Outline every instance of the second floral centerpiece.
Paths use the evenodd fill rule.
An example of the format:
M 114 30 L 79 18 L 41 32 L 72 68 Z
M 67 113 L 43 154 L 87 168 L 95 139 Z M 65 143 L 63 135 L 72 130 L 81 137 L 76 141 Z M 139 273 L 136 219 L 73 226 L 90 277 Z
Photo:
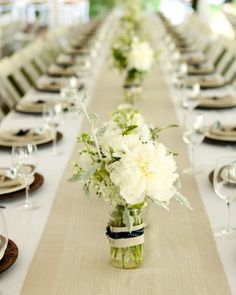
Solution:
M 112 118 L 96 131 L 94 127 L 94 115 L 89 115 L 84 107 L 82 109 L 91 124 L 91 133 L 83 133 L 79 138 L 79 142 L 85 146 L 79 151 L 79 156 L 74 165 L 74 172 L 71 181 L 79 181 L 83 186 L 85 194 L 89 193 L 91 188 L 95 189 L 97 195 L 110 205 L 111 209 L 110 218 L 107 229 L 107 233 L 110 243 L 110 261 L 113 266 L 121 268 L 133 268 L 138 267 L 141 263 L 143 258 L 144 230 L 142 214 L 142 210 L 146 205 L 148 199 L 167 210 L 170 199 L 174 199 L 178 202 L 184 205 L 189 206 L 187 199 L 179 193 L 180 185 L 179 178 L 175 161 L 171 152 L 161 143 L 157 139 L 159 129 L 148 126 L 139 112 L 128 105 L 121 106 L 112 113 Z
M 154 52 L 149 43 L 150 42 L 140 40 L 139 36 L 130 36 L 120 36 L 116 41 L 112 49 L 112 54 L 114 62 L 114 66 L 120 70 L 125 72 L 125 85 L 133 85 L 140 86 L 146 74 L 149 72 L 153 65 L 154 61 Z

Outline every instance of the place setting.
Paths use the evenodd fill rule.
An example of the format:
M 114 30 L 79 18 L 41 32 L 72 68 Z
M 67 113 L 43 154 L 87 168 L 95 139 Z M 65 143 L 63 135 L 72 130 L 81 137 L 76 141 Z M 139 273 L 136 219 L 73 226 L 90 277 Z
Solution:
M 187 75 L 210 75 L 214 73 L 214 68 L 212 64 L 208 62 L 203 63 L 190 65 L 188 65 Z
M 24 143 L 30 141 L 34 141 L 38 147 L 46 144 L 52 143 L 54 139 L 54 135 L 50 129 L 49 128 L 47 129 L 43 127 L 38 127 L 36 128 L 16 129 L 12 129 L 0 130 L 0 147 L 3 148 L 12 148 L 13 145 L 20 143 Z M 57 140 L 59 140 L 62 138 L 62 134 L 58 132 L 57 135 Z
M 34 201 L 32 201 L 29 195 L 33 192 L 37 190 L 42 186 L 44 182 L 44 178 L 42 174 L 37 171 L 38 163 L 38 152 L 37 145 L 32 141 L 28 141 L 30 142 L 16 144 L 12 147 L 11 152 L 11 158 L 10 162 L 4 167 L 0 167 L 0 201 L 7 201 L 25 197 L 24 202 L 21 202 L 17 207 L 17 209 L 24 210 L 34 210 L 38 208 L 38 204 Z
M 232 108 L 236 107 L 236 96 L 232 94 L 228 94 L 210 95 L 206 95 L 202 94 L 199 101 L 197 108 L 202 109 L 219 109 L 217 110 L 224 109 Z
M 43 103 L 42 109 L 42 113 L 43 125 L 36 127 L 28 127 L 27 125 L 21 128 L 17 129 L 0 129 L 0 148 L 11 149 L 15 144 L 24 144 L 28 142 L 33 141 L 38 147 L 45 146 L 52 143 L 53 154 L 56 154 L 55 150 L 58 142 L 62 140 L 63 136 L 62 132 L 59 130 L 64 121 L 64 115 L 65 107 L 68 111 L 70 106 L 69 103 L 65 105 L 62 104 L 61 100 L 55 99 L 49 99 Z
M 219 122 L 221 121 L 216 121 L 207 128 L 205 134 L 204 142 L 212 144 L 225 145 L 235 145 L 236 143 L 236 125 L 234 124 L 226 124 Z
M 225 80 L 221 75 L 217 74 L 211 74 L 213 75 L 208 75 L 190 76 L 186 77 L 185 82 L 186 85 L 189 86 L 197 82 L 202 90 L 218 88 L 223 87 L 227 84 Z
M 41 98 L 37 98 L 39 99 L 26 99 L 22 100 L 15 106 L 15 110 L 20 113 L 32 115 L 42 115 L 46 104 L 49 103 L 47 102 L 53 99 L 51 98 L 45 98 L 47 99 Z M 58 101 L 61 105 L 62 109 L 64 112 L 68 111 L 69 105 L 69 99 L 65 98 L 63 99 L 59 99 Z M 63 88 L 59 91 L 61 92 L 64 88 Z M 65 87 L 66 89 L 69 87 Z
M 19 253 L 18 247 L 14 241 L 8 238 L 8 233 L 6 221 L 3 212 L 3 211 L 0 207 L 0 274 L 8 270 L 16 261 L 18 257 Z
M 44 75 L 46 76 L 43 76 L 38 80 L 37 85 L 35 89 L 38 91 L 42 92 L 55 93 L 59 93 L 61 89 L 61 88 L 65 87 L 70 83 L 70 79 L 62 78 L 54 78 Z M 74 87 L 78 89 L 78 91 L 82 90 L 84 89 L 84 85 L 83 83 L 78 81 L 78 79 L 76 79 Z
M 74 65 L 68 66 L 62 66 L 57 64 L 54 64 L 50 65 L 47 71 L 47 75 L 50 77 L 68 77 L 75 76 L 76 74 L 76 67 L 72 66 Z
M 30 211 L 38 209 L 39 205 L 36 201 L 31 199 L 30 194 L 34 191 L 42 186 L 44 182 L 44 178 L 41 174 L 37 173 L 38 159 L 37 145 L 33 142 L 27 142 L 29 143 L 15 145 L 13 146 L 11 156 L 11 164 L 9 168 L 3 167 L 0 168 L 0 201 L 6 201 L 17 198 L 25 197 L 23 202 L 21 202 L 17 205 L 17 209 L 25 211 Z M 3 211 L 4 206 L 0 206 L 0 273 L 4 272 L 14 264 L 18 256 L 19 251 L 17 245 L 10 239 L 8 239 L 7 227 L 5 219 L 2 211 Z
M 13 199 L 21 197 L 25 195 L 25 192 L 26 186 L 20 179 L 16 174 L 12 168 L 2 167 L 0 167 L 0 201 Z M 28 188 L 29 188 L 29 192 L 32 192 L 36 190 L 42 186 L 44 182 L 44 178 L 42 174 L 36 172 L 29 180 L 27 184 Z

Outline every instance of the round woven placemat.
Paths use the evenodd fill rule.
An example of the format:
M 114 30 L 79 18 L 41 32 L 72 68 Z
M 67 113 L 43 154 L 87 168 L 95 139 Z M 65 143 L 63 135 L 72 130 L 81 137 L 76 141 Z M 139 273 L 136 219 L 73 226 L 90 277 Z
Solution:
M 34 174 L 35 179 L 33 183 L 31 184 L 29 188 L 29 192 L 32 192 L 36 190 L 42 186 L 44 182 L 44 178 L 41 174 L 37 173 Z M 10 199 L 13 198 L 17 198 L 25 195 L 25 189 L 22 189 L 15 192 L 0 195 L 0 200 Z
M 3 257 L 0 261 L 0 273 L 4 272 L 5 271 L 14 264 L 18 256 L 19 252 L 19 251 L 16 245 L 13 241 L 9 239 L 8 242 L 8 244 L 5 253 Z
M 236 145 L 236 140 L 234 141 L 229 141 L 221 140 L 210 138 L 206 136 L 205 135 L 204 141 L 205 143 L 215 145 L 224 145 L 222 146 L 229 145 Z
M 213 178 L 214 170 L 210 172 L 208 176 L 208 178 L 211 184 L 213 185 Z

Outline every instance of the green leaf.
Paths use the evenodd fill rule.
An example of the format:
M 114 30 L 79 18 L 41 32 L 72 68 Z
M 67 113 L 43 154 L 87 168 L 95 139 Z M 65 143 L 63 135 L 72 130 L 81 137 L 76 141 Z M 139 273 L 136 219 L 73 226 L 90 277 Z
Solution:
M 156 127 L 158 128 L 154 128 L 159 132 L 165 131 L 166 130 L 170 128 L 175 128 L 180 126 L 176 124 L 171 124 L 164 127 L 160 128 Z
M 131 232 L 132 232 L 134 222 L 134 218 L 130 215 L 130 212 L 128 208 L 126 207 L 124 207 L 123 216 L 123 221 L 124 223 L 127 227 L 130 233 Z
M 123 135 L 127 135 L 131 133 L 133 130 L 137 128 L 137 125 L 131 125 L 127 127 L 127 128 L 123 133 Z
M 186 197 L 181 194 L 182 193 L 177 192 L 175 196 L 174 197 L 175 200 L 182 205 L 190 209 L 191 211 L 192 209 L 192 208 L 189 202 Z
M 163 208 L 168 211 L 169 211 L 169 208 L 166 203 L 158 200 L 152 199 L 154 202 L 155 203 L 159 206 Z
M 88 181 L 91 176 L 95 173 L 99 166 L 99 164 L 96 164 L 92 166 L 86 171 L 81 175 L 81 179 L 86 182 L 87 181 Z
M 140 209 L 143 208 L 145 203 L 143 202 L 133 205 L 128 205 L 128 208 Z
M 169 149 L 168 148 L 168 153 L 174 156 L 178 156 L 179 154 Z
M 70 179 L 69 177 L 68 181 L 73 182 L 77 182 L 81 180 L 81 173 L 78 173 L 74 174 Z

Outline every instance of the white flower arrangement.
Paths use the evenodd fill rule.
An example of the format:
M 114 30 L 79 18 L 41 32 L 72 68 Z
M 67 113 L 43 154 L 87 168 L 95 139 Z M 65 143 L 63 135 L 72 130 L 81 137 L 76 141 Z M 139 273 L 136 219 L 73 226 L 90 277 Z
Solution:
M 131 70 L 135 69 L 137 71 L 142 72 L 146 72 L 150 70 L 153 64 L 154 60 L 154 52 L 149 43 L 145 41 L 140 41 L 138 38 L 134 38 L 132 43 L 130 52 L 128 54 L 128 58 L 127 56 L 128 62 L 128 69 Z
M 86 194 L 90 192 L 90 188 L 94 188 L 98 196 L 102 198 L 113 207 L 120 206 L 124 207 L 124 222 L 130 231 L 132 231 L 133 221 L 132 217 L 129 213 L 129 209 L 143 207 L 148 198 L 162 207 L 168 210 L 168 206 L 171 199 L 174 199 L 184 205 L 190 207 L 186 198 L 179 193 L 180 185 L 179 178 L 175 161 L 172 153 L 161 143 L 157 141 L 158 132 L 162 129 L 149 127 L 139 112 L 128 105 L 123 105 L 113 112 L 111 120 L 105 124 L 102 128 L 95 130 L 92 123 L 92 134 L 84 133 L 79 137 L 78 141 L 84 144 L 84 148 L 79 152 L 79 156 L 76 163 L 74 163 L 74 171 L 71 181 L 80 181 Z M 93 116 L 87 114 L 84 107 L 87 118 L 92 121 Z
M 140 84 L 148 71 L 150 71 L 155 61 L 156 55 L 149 42 L 141 40 L 137 35 L 126 35 L 124 34 L 119 37 L 115 43 L 112 49 L 112 54 L 114 62 L 115 67 L 122 71 L 126 70 L 126 82 L 131 83 Z

